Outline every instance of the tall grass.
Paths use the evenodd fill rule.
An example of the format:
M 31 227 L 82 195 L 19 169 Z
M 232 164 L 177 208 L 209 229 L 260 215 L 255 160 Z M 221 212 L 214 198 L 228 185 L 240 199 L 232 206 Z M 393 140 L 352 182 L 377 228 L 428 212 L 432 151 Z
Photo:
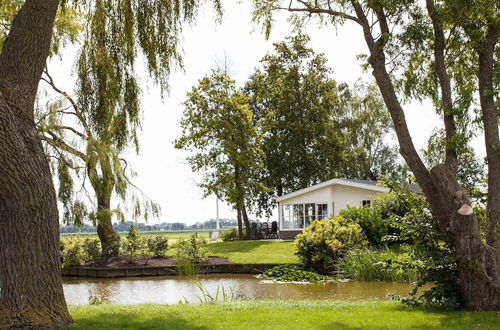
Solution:
M 176 269 L 177 275 L 184 276 L 196 275 L 200 273 L 201 269 L 201 268 L 200 264 L 194 263 L 191 259 L 182 258 L 184 259 L 176 258 Z
M 222 285 L 217 286 L 215 294 L 210 293 L 197 278 L 195 282 L 201 292 L 201 296 L 197 296 L 201 303 L 213 303 L 223 301 L 231 301 L 236 300 L 235 287 L 231 287 L 227 289 Z
M 340 276 L 352 279 L 366 281 L 380 281 L 403 282 L 409 283 L 417 280 L 417 270 L 403 266 L 402 264 L 410 259 L 406 253 L 396 252 L 386 247 L 378 249 L 354 249 L 349 251 L 338 264 L 338 272 Z

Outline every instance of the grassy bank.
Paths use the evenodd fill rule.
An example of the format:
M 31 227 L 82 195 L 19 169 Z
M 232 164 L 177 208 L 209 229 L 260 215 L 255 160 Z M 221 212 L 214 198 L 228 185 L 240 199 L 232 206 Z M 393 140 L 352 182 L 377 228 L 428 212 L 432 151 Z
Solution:
M 361 302 L 351 303 L 329 302 L 282 302 L 256 301 L 254 302 L 237 302 L 231 303 L 172 305 L 134 305 L 130 306 L 108 305 L 77 307 L 73 305 L 70 309 L 76 323 L 64 329 L 330 329 L 334 328 L 351 329 L 471 329 L 497 329 L 500 322 L 500 312 L 452 312 L 430 311 L 407 307 L 395 302 Z

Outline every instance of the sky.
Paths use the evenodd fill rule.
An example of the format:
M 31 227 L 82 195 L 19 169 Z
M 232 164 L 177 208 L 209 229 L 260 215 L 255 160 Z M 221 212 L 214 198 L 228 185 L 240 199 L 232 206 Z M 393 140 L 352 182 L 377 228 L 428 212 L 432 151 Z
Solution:
M 224 15 L 221 22 L 217 22 L 211 8 L 207 7 L 202 10 L 196 23 L 185 28 L 182 42 L 185 68 L 183 72 L 175 72 L 170 79 L 170 92 L 162 98 L 159 87 L 154 85 L 140 67 L 137 72 L 140 78 L 143 91 L 142 104 L 144 111 L 142 129 L 140 136 L 141 149 L 139 156 L 132 153 L 126 156 L 137 175 L 133 181 L 149 197 L 161 206 L 163 215 L 158 219 L 148 221 L 151 223 L 179 221 L 189 223 L 216 218 L 216 203 L 214 195 L 203 198 L 203 192 L 197 185 L 201 180 L 201 175 L 192 172 L 185 158 L 190 154 L 174 148 L 173 141 L 181 136 L 180 121 L 183 109 L 181 103 L 186 99 L 186 94 L 200 79 L 226 60 L 230 63 L 230 75 L 241 86 L 258 65 L 260 58 L 273 49 L 272 43 L 281 41 L 292 33 L 292 27 L 287 21 L 287 14 L 283 12 L 278 17 L 268 41 L 260 29 L 251 22 L 252 1 L 223 0 Z M 359 79 L 371 82 L 372 78 L 370 71 L 363 73 L 356 55 L 366 54 L 367 50 L 360 28 L 352 23 L 336 29 L 309 24 L 300 31 L 311 36 L 310 46 L 318 53 L 324 53 L 337 81 L 352 84 Z M 442 122 L 434 111 L 431 104 L 414 102 L 404 106 L 408 124 L 415 146 L 421 150 L 434 128 Z M 72 79 L 69 75 L 75 59 L 76 51 L 68 48 L 61 59 L 54 58 L 48 66 L 56 80 L 66 82 L 66 90 L 72 88 Z M 235 210 L 220 202 L 220 218 L 235 218 Z M 484 146 L 478 137 L 472 144 L 479 156 L 484 156 Z

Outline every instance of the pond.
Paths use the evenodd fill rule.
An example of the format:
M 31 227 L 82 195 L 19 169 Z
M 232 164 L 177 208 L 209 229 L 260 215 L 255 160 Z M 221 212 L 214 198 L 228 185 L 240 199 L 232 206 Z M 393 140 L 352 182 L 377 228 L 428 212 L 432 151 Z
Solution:
M 113 304 L 139 304 L 144 303 L 175 304 L 181 301 L 198 302 L 201 292 L 194 279 L 199 280 L 205 289 L 214 295 L 218 287 L 223 286 L 226 290 L 232 288 L 238 299 L 247 300 L 263 299 L 268 300 L 342 300 L 389 299 L 388 294 L 406 295 L 412 290 L 413 285 L 404 283 L 351 281 L 345 282 L 334 282 L 315 284 L 281 284 L 264 282 L 253 275 L 239 274 L 213 274 L 187 277 L 172 276 L 137 278 L 103 279 L 64 278 L 64 293 L 69 304 L 88 304 L 90 295 L 101 297 L 107 302 Z

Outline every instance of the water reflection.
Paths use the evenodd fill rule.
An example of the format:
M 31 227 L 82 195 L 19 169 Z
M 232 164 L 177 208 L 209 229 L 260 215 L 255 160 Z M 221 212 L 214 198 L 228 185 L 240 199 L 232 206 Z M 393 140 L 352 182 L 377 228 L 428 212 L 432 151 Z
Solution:
M 265 299 L 270 300 L 351 300 L 374 299 L 389 299 L 388 294 L 406 295 L 414 287 L 410 284 L 383 282 L 367 282 L 351 281 L 343 283 L 299 284 L 287 284 L 265 283 L 251 275 L 241 274 L 213 274 L 194 277 L 176 277 L 172 276 L 116 279 L 72 279 L 68 278 L 64 280 L 64 290 L 67 302 L 71 304 L 87 304 L 91 294 L 102 298 L 107 302 L 113 304 L 133 304 L 146 303 L 175 304 L 181 301 L 197 302 L 201 292 L 193 279 L 198 278 L 205 288 L 211 293 L 215 293 L 219 285 L 227 289 L 234 288 L 234 292 L 239 298 L 247 300 Z

